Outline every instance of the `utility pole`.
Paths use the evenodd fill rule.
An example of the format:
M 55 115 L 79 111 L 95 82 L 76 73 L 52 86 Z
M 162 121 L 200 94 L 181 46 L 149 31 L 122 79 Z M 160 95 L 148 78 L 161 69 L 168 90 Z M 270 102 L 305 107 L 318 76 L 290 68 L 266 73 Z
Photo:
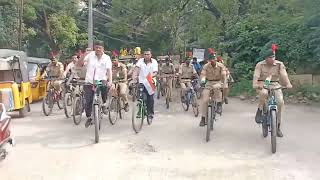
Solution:
M 89 0 L 89 7 L 88 22 L 88 48 L 94 49 L 93 48 L 93 3 L 92 1 L 94 0 Z
M 18 49 L 20 52 L 22 45 L 22 38 L 23 34 L 22 29 L 23 17 L 24 1 L 25 0 L 19 0 L 18 5 L 19 21 L 18 37 Z

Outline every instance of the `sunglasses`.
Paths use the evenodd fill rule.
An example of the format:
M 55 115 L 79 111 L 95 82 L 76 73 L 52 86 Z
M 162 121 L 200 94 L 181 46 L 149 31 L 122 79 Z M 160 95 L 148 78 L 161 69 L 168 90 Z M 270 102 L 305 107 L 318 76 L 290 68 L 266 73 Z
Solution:
M 146 55 L 152 55 L 150 54 L 143 54 Z

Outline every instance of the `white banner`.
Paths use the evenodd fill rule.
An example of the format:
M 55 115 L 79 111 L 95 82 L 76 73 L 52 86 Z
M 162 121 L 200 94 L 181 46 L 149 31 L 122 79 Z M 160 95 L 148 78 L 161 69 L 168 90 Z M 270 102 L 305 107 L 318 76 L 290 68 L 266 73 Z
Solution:
M 202 62 L 204 59 L 205 53 L 205 49 L 198 49 L 194 48 L 193 51 L 193 57 L 196 57 L 198 62 Z

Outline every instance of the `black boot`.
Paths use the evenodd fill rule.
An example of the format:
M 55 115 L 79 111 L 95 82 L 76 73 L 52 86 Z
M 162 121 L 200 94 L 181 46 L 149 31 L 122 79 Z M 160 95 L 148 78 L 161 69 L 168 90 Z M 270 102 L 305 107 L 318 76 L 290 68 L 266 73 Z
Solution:
M 202 127 L 206 125 L 205 117 L 201 117 L 201 120 L 199 126 Z
M 262 122 L 262 110 L 261 110 L 258 108 L 256 113 L 255 120 L 257 124 L 263 123 Z
M 283 137 L 283 134 L 280 128 L 280 124 L 278 124 L 277 133 L 277 137 Z
M 222 102 L 218 102 L 217 105 L 217 111 L 216 111 L 221 117 L 222 111 Z
M 129 110 L 129 104 L 127 102 L 124 107 L 125 112 L 128 112 Z
M 86 129 L 87 128 L 91 125 L 92 125 L 92 118 L 90 117 L 88 117 L 86 122 L 85 125 Z
M 224 100 L 225 104 L 228 104 L 228 98 L 225 98 Z

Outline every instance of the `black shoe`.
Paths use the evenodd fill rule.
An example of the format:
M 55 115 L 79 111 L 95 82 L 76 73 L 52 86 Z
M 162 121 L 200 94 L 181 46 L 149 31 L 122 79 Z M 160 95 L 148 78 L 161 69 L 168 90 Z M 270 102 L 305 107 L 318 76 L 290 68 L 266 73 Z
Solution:
M 202 127 L 206 125 L 205 117 L 201 117 L 201 120 L 199 126 Z
M 154 114 L 149 114 L 148 117 L 149 119 L 153 119 L 154 118 Z
M 90 118 L 88 118 L 85 124 L 86 129 L 87 128 L 91 125 L 92 125 L 92 119 Z
M 124 107 L 125 112 L 128 112 L 129 110 L 129 104 L 127 102 Z
M 181 96 L 181 102 L 184 103 L 185 103 L 185 96 Z
M 216 111 L 221 117 L 222 111 L 222 102 L 218 102 L 217 105 L 217 111 Z
M 108 108 L 106 103 L 105 103 L 103 104 L 102 105 L 102 111 L 104 114 L 108 114 Z
M 280 125 L 278 125 L 277 132 L 277 137 L 281 137 L 282 139 L 283 135 L 283 134 L 280 128 Z
M 255 120 L 257 124 L 263 123 L 262 122 L 262 110 L 260 110 L 259 107 L 256 113 Z
M 224 100 L 225 104 L 228 104 L 228 98 L 225 98 Z

